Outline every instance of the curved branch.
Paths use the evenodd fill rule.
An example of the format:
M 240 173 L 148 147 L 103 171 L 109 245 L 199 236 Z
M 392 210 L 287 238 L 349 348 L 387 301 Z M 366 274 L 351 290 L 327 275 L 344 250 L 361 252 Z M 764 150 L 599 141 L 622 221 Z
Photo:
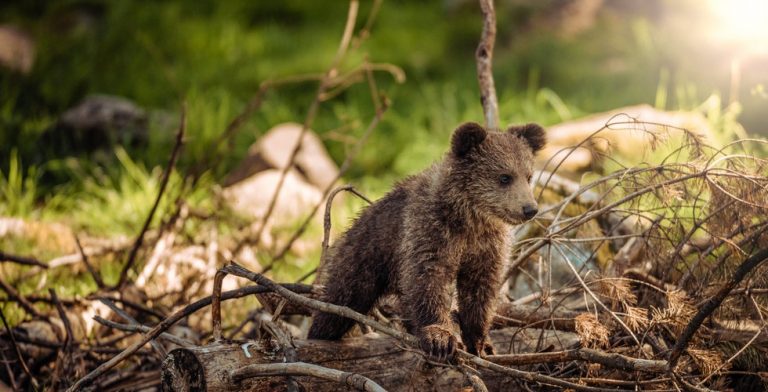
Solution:
M 275 376 L 310 376 L 341 383 L 354 388 L 371 392 L 387 392 L 384 388 L 372 380 L 359 374 L 351 373 L 307 363 L 299 362 L 293 362 L 291 363 L 278 363 L 260 364 L 248 365 L 233 371 L 229 374 L 233 381 L 241 381 L 249 378 Z

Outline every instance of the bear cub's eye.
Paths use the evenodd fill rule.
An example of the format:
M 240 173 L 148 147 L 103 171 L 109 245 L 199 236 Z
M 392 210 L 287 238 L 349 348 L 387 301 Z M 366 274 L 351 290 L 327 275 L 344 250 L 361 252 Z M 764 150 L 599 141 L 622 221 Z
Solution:
M 532 175 L 528 175 L 527 178 L 527 182 L 530 183 L 531 183 L 532 177 Z
M 504 174 L 499 176 L 499 183 L 502 185 L 507 185 L 511 184 L 513 180 L 513 176 L 506 174 Z

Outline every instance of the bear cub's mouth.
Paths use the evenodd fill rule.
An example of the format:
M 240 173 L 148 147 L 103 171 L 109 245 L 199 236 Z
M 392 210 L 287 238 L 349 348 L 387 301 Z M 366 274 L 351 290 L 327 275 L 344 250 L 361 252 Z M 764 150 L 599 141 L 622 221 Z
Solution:
M 505 214 L 500 218 L 507 223 L 514 225 L 518 225 L 523 223 L 533 218 L 527 218 L 522 214 L 513 212 L 509 210 L 505 210 Z

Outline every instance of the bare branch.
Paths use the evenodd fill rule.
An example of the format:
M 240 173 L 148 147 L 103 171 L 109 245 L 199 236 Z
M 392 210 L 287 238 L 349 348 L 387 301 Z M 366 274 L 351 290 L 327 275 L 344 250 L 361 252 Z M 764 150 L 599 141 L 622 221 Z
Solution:
M 127 280 L 129 271 L 134 265 L 139 249 L 143 243 L 144 237 L 153 219 L 169 181 L 172 172 L 177 160 L 181 148 L 183 144 L 183 140 L 186 127 L 186 106 L 182 106 L 180 125 L 176 136 L 176 140 L 168 163 L 164 171 L 161 179 L 159 191 L 154 203 L 144 223 L 144 224 L 131 249 L 126 263 L 123 267 L 118 281 L 113 288 L 118 289 L 122 288 Z
M 107 306 L 120 317 L 127 321 L 134 326 L 142 326 L 139 322 L 129 314 L 123 310 L 117 307 L 110 299 L 103 298 L 99 301 Z M 167 353 L 163 347 L 157 342 L 153 340 L 149 342 L 152 347 L 161 359 L 167 355 Z M 95 316 L 95 318 L 99 316 Z
M 104 289 L 106 286 L 103 281 L 101 275 L 99 271 L 95 270 L 89 261 L 89 259 L 82 246 L 78 236 L 75 233 L 74 239 L 79 253 L 86 268 L 96 283 L 99 289 Z
M 360 193 L 351 185 L 345 185 L 335 188 L 328 196 L 326 202 L 324 217 L 324 231 L 322 245 L 319 268 L 324 262 L 328 251 L 329 243 L 330 231 L 332 227 L 331 216 L 332 203 L 338 193 L 345 191 L 352 193 L 366 201 L 369 204 L 373 203 L 369 199 Z
M 314 99 L 310 105 L 303 123 L 301 131 L 290 155 L 287 163 L 282 170 L 273 194 L 264 215 L 261 219 L 261 224 L 253 239 L 255 246 L 259 243 L 263 232 L 273 212 L 288 173 L 291 169 L 301 149 L 304 137 L 308 131 L 316 116 L 324 94 L 330 86 L 330 82 L 338 73 L 338 68 L 347 52 L 353 32 L 358 10 L 359 4 L 358 0 L 351 0 L 344 31 L 336 56 L 331 65 L 324 75 L 320 82 Z M 233 253 L 237 254 L 240 248 L 245 244 L 241 242 Z
M 96 379 L 129 357 L 150 341 L 156 338 L 163 332 L 182 319 L 211 304 L 212 300 L 211 295 L 192 303 L 177 311 L 163 320 L 144 335 L 139 341 L 135 342 L 110 360 L 102 364 L 72 385 L 67 391 L 70 392 L 79 391 L 83 388 L 89 385 Z M 227 300 L 270 291 L 270 289 L 260 286 L 248 286 L 239 289 L 223 292 L 221 296 L 221 300 Z M 309 286 L 297 284 L 286 285 L 297 292 L 309 292 Z
M 326 198 L 333 188 L 334 184 L 343 176 L 350 167 L 353 160 L 359 153 L 373 131 L 378 125 L 389 106 L 385 99 L 381 107 L 377 108 L 376 113 L 366 129 L 362 137 L 358 140 L 353 149 L 345 158 L 336 176 L 324 190 L 322 199 Z M 322 203 L 322 201 L 315 205 L 309 214 L 276 256 L 272 260 L 270 264 L 264 268 L 262 272 L 269 272 L 276 262 L 281 260 L 287 255 L 294 243 L 304 232 Z M 370 203 L 370 201 L 363 196 L 358 194 L 360 196 Z
M 69 351 L 73 343 L 77 343 L 74 336 L 70 321 L 61 303 L 58 298 L 54 289 L 50 287 L 49 293 L 51 300 L 54 304 L 65 328 L 66 336 L 64 342 L 63 347 L 65 351 Z
M 291 363 L 282 363 L 260 364 L 249 365 L 233 371 L 230 375 L 234 381 L 241 381 L 250 378 L 258 377 L 279 376 L 287 376 L 291 375 L 298 376 L 310 376 L 338 382 L 357 389 L 372 392 L 386 392 L 386 390 L 372 380 L 358 374 L 350 373 L 328 368 L 313 364 L 297 362 Z
M 13 332 L 7 322 L 1 307 L 0 310 L 0 318 L 6 330 L 9 335 L 16 356 L 24 372 L 29 378 L 35 390 L 39 389 L 38 388 L 38 384 L 35 378 L 30 371 L 17 344 L 15 336 Z
M 16 290 L 7 283 L 0 277 L 0 289 L 6 292 L 9 298 L 17 302 L 21 308 L 25 310 L 29 314 L 35 317 L 42 317 L 32 303 L 30 302 Z
M 22 265 L 37 266 L 46 269 L 48 268 L 48 265 L 34 258 L 27 257 L 23 256 L 13 255 L 0 251 L 0 262 L 11 262 Z
M 125 324 L 109 321 L 97 315 L 92 318 L 99 323 L 107 327 L 123 331 L 130 332 L 146 333 L 153 329 L 150 327 L 138 324 Z M 184 347 L 189 347 L 194 345 L 194 343 L 166 332 L 162 332 L 159 337 L 179 346 Z
M 476 57 L 478 78 L 481 95 L 481 103 L 484 111 L 486 127 L 490 129 L 499 129 L 499 123 L 498 104 L 492 70 L 493 53 L 496 34 L 496 18 L 493 0 L 479 0 L 484 20 L 482 34 L 480 42 L 476 51 Z
M 630 357 L 615 353 L 606 353 L 593 349 L 581 348 L 581 349 L 561 351 L 557 352 L 547 352 L 524 354 L 493 355 L 485 358 L 490 361 L 499 364 L 516 366 L 545 363 L 564 362 L 578 360 L 594 363 L 598 363 L 607 367 L 617 369 L 629 371 L 641 371 L 655 373 L 663 373 L 666 369 L 667 362 L 662 360 L 649 360 Z

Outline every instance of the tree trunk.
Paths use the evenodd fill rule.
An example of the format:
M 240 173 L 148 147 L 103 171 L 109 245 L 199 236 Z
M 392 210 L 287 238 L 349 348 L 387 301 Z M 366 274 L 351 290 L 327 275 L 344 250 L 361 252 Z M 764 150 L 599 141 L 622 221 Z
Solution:
M 361 336 L 337 342 L 298 339 L 294 341 L 296 361 L 316 364 L 325 367 L 368 377 L 388 391 L 457 391 L 470 386 L 464 374 L 454 368 L 428 364 L 420 353 L 411 349 L 407 349 L 397 340 L 375 334 Z M 248 365 L 285 362 L 286 351 L 266 341 L 261 341 L 248 347 L 251 358 L 246 357 L 244 349 L 237 343 L 216 343 L 204 347 L 180 348 L 170 352 L 163 363 L 162 374 L 163 391 L 278 391 L 289 390 L 288 376 L 273 376 L 248 379 L 238 383 L 230 379 L 234 371 Z M 576 334 L 545 330 L 509 328 L 490 332 L 495 348 L 498 354 L 534 352 L 541 348 L 565 349 L 578 342 Z M 302 376 L 290 376 L 293 380 L 305 390 L 318 391 L 338 391 L 347 388 L 340 383 L 314 377 Z M 481 378 L 490 390 L 515 389 L 513 380 L 497 373 L 481 372 Z

